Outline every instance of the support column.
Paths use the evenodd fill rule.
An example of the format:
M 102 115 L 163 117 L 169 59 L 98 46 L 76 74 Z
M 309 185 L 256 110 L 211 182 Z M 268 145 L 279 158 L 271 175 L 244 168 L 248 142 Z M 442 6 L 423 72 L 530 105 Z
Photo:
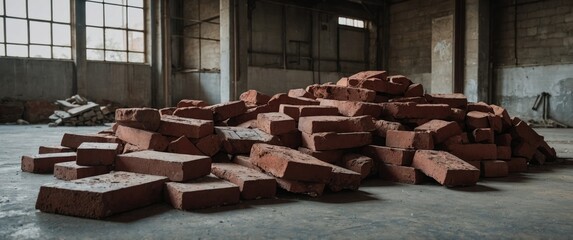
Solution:
M 72 34 L 73 38 L 72 45 L 72 57 L 74 61 L 75 72 L 74 81 L 72 85 L 72 90 L 73 94 L 79 94 L 85 96 L 87 92 L 85 84 L 86 82 L 86 22 L 86 14 L 85 1 L 79 0 L 75 0 L 77 1 L 72 1 L 73 7 L 75 11 L 72 11 L 72 23 L 76 26 L 72 26 Z
M 465 61 L 464 94 L 468 97 L 468 101 L 476 102 L 481 101 L 491 103 L 492 97 L 491 91 L 492 85 L 490 79 L 490 25 L 489 21 L 490 7 L 490 1 L 486 0 L 466 0 L 466 10 L 465 53 L 466 57 Z
M 233 64 L 234 54 L 233 50 L 234 42 L 234 24 L 234 0 L 220 0 L 220 98 L 221 102 L 227 102 L 233 99 L 233 88 L 235 76 L 235 70 Z
M 148 0 L 148 2 L 150 9 L 147 22 L 147 26 L 150 26 L 150 30 L 147 35 L 148 39 L 150 39 L 150 52 L 148 59 L 151 64 L 151 97 L 152 95 L 151 103 L 153 107 L 160 107 L 164 105 L 164 87 L 162 83 L 163 81 L 163 62 L 162 35 L 163 17 L 162 19 L 163 0 Z

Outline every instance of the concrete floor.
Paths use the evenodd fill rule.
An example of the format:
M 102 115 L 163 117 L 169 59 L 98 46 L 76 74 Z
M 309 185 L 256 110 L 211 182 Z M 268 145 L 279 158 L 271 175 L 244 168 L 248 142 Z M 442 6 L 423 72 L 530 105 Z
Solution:
M 270 239 L 383 239 L 405 238 L 410 239 L 482 239 L 530 238 L 535 239 L 572 239 L 573 232 L 573 129 L 538 129 L 558 152 L 558 156 L 569 159 L 561 163 L 532 168 L 528 172 L 500 179 L 485 179 L 473 187 L 449 189 L 433 183 L 418 185 L 399 184 L 373 179 L 367 180 L 358 192 L 329 193 L 317 199 L 282 192 L 276 199 L 248 201 L 238 205 L 192 212 L 178 211 L 163 203 L 115 216 L 103 221 L 92 220 L 44 213 L 35 210 L 34 206 L 40 185 L 55 180 L 52 176 L 24 173 L 20 172 L 20 155 L 37 153 L 38 146 L 58 144 L 63 132 L 93 133 L 104 127 L 65 128 L 50 128 L 38 125 L 25 126 L 0 126 L 0 239 L 52 238 L 73 239 L 99 238 L 108 239 Z

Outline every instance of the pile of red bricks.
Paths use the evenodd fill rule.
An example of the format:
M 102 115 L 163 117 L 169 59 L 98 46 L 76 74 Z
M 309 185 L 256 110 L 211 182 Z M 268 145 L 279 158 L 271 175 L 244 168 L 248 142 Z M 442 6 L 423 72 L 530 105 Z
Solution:
M 62 181 L 42 186 L 35 207 L 45 212 L 92 218 L 102 218 L 164 200 L 177 209 L 189 210 L 237 203 L 242 199 L 273 198 L 278 187 L 290 192 L 306 194 L 315 197 L 322 195 L 325 188 L 332 192 L 357 189 L 365 178 L 376 176 L 398 182 L 418 184 L 430 179 L 449 187 L 475 185 L 480 177 L 503 177 L 512 172 L 526 171 L 529 164 L 539 164 L 556 159 L 556 152 L 534 130 L 518 118 L 511 118 L 503 107 L 481 103 L 469 103 L 463 94 L 424 94 L 422 85 L 413 83 L 404 76 L 389 76 L 383 71 L 365 71 L 340 80 L 337 84 L 314 85 L 271 96 L 252 90 L 242 93 L 240 100 L 208 106 L 200 100 L 182 100 L 173 108 L 156 109 L 146 108 L 126 108 L 116 110 L 115 123 L 111 129 L 92 135 L 64 134 L 60 146 L 42 146 L 38 155 L 22 157 L 22 171 L 53 174 Z

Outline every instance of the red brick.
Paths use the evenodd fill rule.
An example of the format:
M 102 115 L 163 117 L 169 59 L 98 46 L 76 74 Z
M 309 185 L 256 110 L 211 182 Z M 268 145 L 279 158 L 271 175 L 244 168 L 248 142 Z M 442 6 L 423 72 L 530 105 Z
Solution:
M 423 85 L 418 83 L 414 84 L 412 84 L 408 86 L 408 88 L 404 94 L 404 97 L 422 97 L 424 96 L 424 92 Z
M 169 144 L 169 142 L 166 137 L 165 137 L 159 133 L 142 130 L 123 126 L 118 126 L 116 133 L 117 137 L 122 140 L 126 142 L 136 146 L 142 150 L 148 150 L 164 151 Z
M 298 150 L 299 151 L 306 154 L 310 155 L 322 161 L 333 164 L 336 164 L 340 162 L 345 152 L 345 150 L 336 150 L 318 151 L 314 151 L 310 149 L 302 147 L 299 147 Z
M 423 97 L 397 97 L 399 98 L 395 98 L 389 99 L 389 102 L 412 102 L 418 104 L 427 104 L 427 100 Z
M 508 171 L 510 173 L 523 172 L 527 171 L 528 166 L 527 161 L 529 161 L 525 158 L 515 157 L 507 161 Z
M 177 103 L 177 108 L 190 107 L 204 107 L 208 106 L 208 104 L 201 100 L 183 99 Z
M 503 129 L 502 121 L 501 117 L 497 116 L 493 114 L 488 114 L 488 120 L 490 128 L 491 128 L 497 133 L 501 133 Z
M 297 130 L 295 131 L 284 134 L 275 136 L 279 139 L 279 140 L 281 144 L 280 145 L 295 149 L 299 148 L 302 145 L 301 132 Z
M 489 128 L 490 126 L 488 118 L 490 115 L 489 113 L 485 113 L 476 111 L 472 111 L 467 113 L 466 118 L 466 126 L 471 130 L 478 128 Z
M 212 163 L 211 173 L 220 178 L 239 186 L 242 199 L 248 199 L 271 198 L 275 196 L 276 192 L 276 182 L 275 178 L 271 177 L 256 170 L 233 163 Z
M 469 138 L 467 133 L 463 132 L 463 133 L 453 136 L 447 139 L 447 140 L 442 144 L 448 148 L 453 145 L 469 144 L 470 142 Z
M 160 122 L 160 114 L 157 109 L 147 108 L 120 108 L 115 110 L 115 118 L 116 124 L 130 127 L 144 130 L 155 131 L 159 128 Z
M 497 159 L 497 148 L 495 144 L 464 144 L 462 145 L 452 145 L 448 147 L 449 152 L 458 157 L 466 161 L 487 160 L 492 160 Z
M 404 85 L 407 87 L 412 84 L 412 81 L 406 77 L 402 75 L 394 75 L 392 76 L 388 76 L 387 79 L 391 82 L 399 84 Z
M 309 105 L 293 105 L 281 104 L 279 110 L 280 113 L 284 113 L 292 118 L 297 122 L 300 117 L 317 116 L 335 116 L 339 115 L 338 108 L 331 106 Z
M 372 78 L 364 79 L 360 79 L 348 78 L 347 83 L 349 87 L 361 88 L 370 90 L 375 91 L 379 93 L 384 93 L 394 95 L 402 95 L 407 89 L 408 85 L 404 85 L 388 81 L 389 80 L 383 79 Z M 353 101 L 358 101 L 357 99 Z M 365 100 L 360 100 L 363 101 Z
M 412 163 L 412 167 L 419 169 L 426 175 L 433 178 L 441 184 L 449 187 L 462 186 L 468 186 L 475 185 L 479 179 L 480 171 L 471 165 L 451 154 L 443 151 L 423 150 L 417 150 Z
M 481 160 L 474 160 L 470 161 L 465 161 L 476 168 L 481 171 Z
M 300 97 L 291 97 L 284 93 L 278 93 L 280 94 L 276 94 L 269 100 L 268 104 L 272 109 L 273 112 L 278 110 L 278 109 L 281 104 L 296 105 L 318 105 L 321 103 L 318 101 L 310 98 Z
M 275 113 L 262 113 L 258 115 L 257 120 L 257 127 L 263 131 L 269 134 L 274 135 L 278 135 L 285 134 L 291 132 L 296 131 L 296 123 L 294 119 L 287 115 L 283 113 L 273 112 Z
M 288 92 L 288 96 L 291 97 L 300 98 L 298 97 L 306 98 L 315 99 L 315 98 L 312 94 L 308 92 L 304 89 L 303 88 L 300 88 L 296 89 L 290 89 Z
M 382 109 L 380 105 L 373 103 L 362 102 L 356 101 L 344 101 L 328 99 L 320 99 L 320 105 L 325 106 L 336 107 L 339 113 L 345 116 L 353 117 L 356 116 L 369 115 L 376 118 L 381 114 Z
M 512 146 L 512 155 L 516 157 L 523 157 L 529 160 L 532 159 L 536 151 L 536 147 L 527 142 L 521 141 Z
M 495 136 L 495 141 L 496 145 L 501 146 L 511 146 L 512 140 L 511 134 L 505 133 L 507 134 L 502 134 Z
M 455 108 L 451 108 L 452 115 L 446 120 L 450 120 L 455 121 L 463 125 L 462 128 L 465 126 L 465 120 L 467 112 L 467 111 L 460 109 Z
M 475 103 L 473 102 L 469 102 L 467 105 L 467 110 L 468 112 L 475 111 L 487 113 L 494 113 L 493 108 L 489 105 L 483 102 L 479 102 Z
M 214 127 L 213 121 L 187 118 L 178 117 L 174 116 L 163 116 L 161 119 L 161 125 L 158 132 L 164 135 L 176 137 L 184 136 L 190 138 L 200 138 L 208 135 L 213 133 Z
M 416 131 L 424 131 L 432 133 L 435 144 L 439 144 L 444 142 L 449 138 L 462 133 L 462 129 L 460 127 L 456 122 L 452 122 L 441 120 L 432 120 L 419 126 L 414 129 Z
M 235 204 L 239 203 L 240 199 L 240 191 L 238 186 L 234 184 L 218 178 L 212 175 L 209 175 L 191 182 L 185 183 L 180 183 L 170 182 L 166 183 L 166 191 L 167 201 L 175 208 L 182 210 L 193 210 Z
M 64 162 L 58 163 L 54 165 L 54 176 L 59 179 L 64 180 L 74 180 L 82 178 L 90 177 L 109 173 L 111 168 L 110 166 L 81 166 L 72 161 L 68 162 Z
M 369 176 L 374 172 L 376 172 L 374 168 L 374 161 L 372 158 L 358 154 L 351 153 L 349 154 L 345 154 L 342 159 L 341 164 L 341 166 L 345 168 L 358 173 L 361 175 L 361 179 L 364 179 Z
M 293 180 L 283 179 L 277 178 L 276 180 L 279 187 L 289 192 L 296 193 L 304 194 L 308 195 L 312 197 L 317 197 L 322 196 L 324 189 L 326 185 L 325 183 L 321 183 L 305 182 Z
M 222 141 L 221 136 L 220 136 L 216 134 L 213 134 L 209 135 L 199 139 L 195 139 L 192 141 L 199 150 L 205 155 L 210 156 L 214 156 L 221 148 Z
M 337 116 L 314 116 L 312 117 L 301 117 L 299 120 L 298 129 L 302 132 L 312 134 L 312 133 L 327 132 L 335 132 L 339 133 L 354 132 L 367 132 L 372 131 L 376 128 L 370 116 L 349 117 Z
M 539 151 L 545 155 L 548 161 L 553 161 L 557 159 L 557 157 L 555 149 L 549 146 L 547 142 L 543 140 L 538 148 Z
M 541 143 L 542 140 L 543 142 L 543 137 L 541 136 L 534 130 L 524 122 L 522 121 L 519 122 L 513 126 L 511 133 L 514 140 L 519 139 L 523 141 L 525 141 L 535 148 L 537 148 Z
M 415 151 L 406 149 L 388 147 L 384 146 L 369 145 L 362 148 L 361 153 L 381 163 L 396 165 L 403 165 L 407 166 L 411 165 L 412 161 Z
M 345 190 L 356 190 L 359 188 L 362 178 L 361 174 L 345 168 L 330 164 L 324 163 L 326 165 L 332 167 L 332 172 L 331 177 L 327 185 L 330 190 L 334 192 Z
M 396 130 L 388 130 L 386 137 L 386 145 L 390 147 L 409 149 L 434 149 L 434 143 L 433 138 L 431 133 L 425 132 L 402 131 Z
M 425 96 L 429 103 L 438 104 L 446 104 L 453 108 L 466 109 L 467 105 L 467 99 L 465 95 L 458 93 L 455 93 L 451 94 L 426 94 Z
M 383 179 L 395 182 L 410 184 L 420 184 L 424 182 L 426 178 L 423 172 L 419 170 L 412 167 L 406 166 L 399 166 L 388 164 L 380 164 L 379 171 L 379 176 Z
M 252 163 L 275 177 L 292 180 L 327 183 L 330 180 L 331 176 L 332 167 L 326 166 L 325 163 L 311 156 L 286 147 L 269 145 L 267 144 L 254 144 L 251 151 L 250 156 Z
M 248 105 L 253 105 L 257 106 L 267 104 L 271 97 L 263 93 L 259 92 L 255 90 L 248 90 L 240 95 L 239 100 L 245 101 L 244 102 Z
M 339 100 L 361 101 L 366 102 L 371 102 L 375 100 L 376 92 L 371 90 L 359 88 L 347 87 L 332 85 L 316 85 L 311 85 L 306 88 L 307 91 L 315 96 L 315 97 L 320 98 Z
M 428 104 L 404 103 L 384 103 L 380 104 L 382 108 L 382 116 L 387 116 L 392 117 L 398 119 L 442 119 L 442 120 L 450 118 L 452 114 L 452 110 L 448 105 L 442 104 Z
M 216 132 L 222 140 L 222 150 L 229 154 L 235 155 L 238 154 L 245 154 L 251 152 L 251 147 L 256 143 L 266 143 L 270 144 L 279 145 L 280 141 L 277 137 L 270 135 L 258 129 L 254 129 L 234 127 L 216 127 Z
M 118 171 L 125 171 L 162 176 L 166 176 L 172 181 L 177 181 L 179 182 L 194 179 L 208 175 L 210 173 L 211 163 L 211 158 L 204 156 L 180 154 L 151 151 L 142 151 L 119 155 L 116 161 L 115 169 Z
M 172 115 L 185 118 L 199 119 L 204 120 L 213 120 L 213 113 L 211 110 L 198 107 L 181 107 L 183 108 L 178 108 L 174 111 Z
M 55 164 L 63 162 L 74 161 L 76 160 L 76 152 L 65 152 L 63 153 L 52 153 L 40 154 L 29 156 L 22 156 L 21 161 L 21 169 L 23 172 L 40 173 L 52 173 L 54 168 Z
M 68 147 L 60 146 L 40 146 L 39 149 L 38 153 L 40 154 L 51 153 L 56 153 L 69 152 L 73 152 L 74 150 Z
M 144 149 L 141 149 L 138 147 L 132 144 L 128 143 L 127 142 L 123 148 L 122 152 L 123 154 L 133 152 L 141 151 Z
M 198 149 L 189 139 L 184 136 L 182 136 L 177 139 L 172 141 L 171 141 L 167 149 L 167 152 L 174 153 L 184 154 L 195 155 L 206 155 Z
M 232 160 L 233 163 L 249 168 L 254 169 L 260 171 L 264 171 L 252 163 L 251 159 L 249 156 L 241 155 L 235 155 Z
M 511 159 L 512 155 L 512 150 L 510 146 L 497 146 L 497 159 L 502 160 L 507 160 Z
M 385 80 L 388 76 L 387 72 L 385 71 L 362 71 L 350 76 L 349 78 L 356 79 L 365 79 L 372 78 L 383 79 Z
M 394 122 L 382 120 L 375 120 L 374 123 L 375 125 L 375 129 L 373 133 L 377 136 L 384 138 L 386 138 L 386 135 L 387 131 L 392 130 L 406 130 L 405 126 L 398 122 Z
M 84 142 L 78 147 L 77 152 L 77 164 L 81 166 L 93 166 L 108 165 L 112 165 L 119 151 L 119 145 L 116 143 L 96 143 Z
M 221 121 L 234 117 L 238 116 L 246 112 L 247 111 L 247 107 L 244 101 L 234 101 L 230 102 L 222 103 L 214 105 L 212 105 L 204 108 L 213 111 L 214 117 L 212 118 L 216 121 Z
M 390 97 L 382 94 L 377 94 L 374 99 L 373 103 L 383 103 L 388 102 L 390 98 L 388 98 Z
M 169 115 L 173 115 L 174 113 L 177 109 L 176 107 L 165 107 L 167 108 L 163 108 L 159 109 L 160 115 L 160 116 Z
M 231 118 L 226 122 L 231 126 L 237 126 L 248 121 L 257 119 L 258 114 L 263 113 L 274 112 L 278 111 L 278 106 L 274 107 L 272 107 L 268 105 L 263 105 L 248 109 L 246 112 L 236 117 Z
M 545 163 L 547 160 L 546 156 L 543 154 L 538 150 L 536 150 L 534 154 L 532 159 L 528 162 L 535 164 L 540 165 L 546 164 Z
M 60 145 L 64 147 L 73 148 L 71 149 L 76 149 L 84 142 L 93 142 L 108 143 L 112 143 L 117 142 L 117 138 L 115 137 L 108 136 L 102 135 L 87 135 L 77 134 L 65 133 L 62 138 Z
M 504 177 L 508 176 L 508 164 L 504 161 L 498 160 L 494 160 L 492 161 L 481 161 L 481 170 L 483 177 Z
M 512 125 L 512 121 L 507 111 L 503 108 L 499 106 L 493 104 L 489 106 L 491 106 L 495 115 L 502 119 L 502 125 L 504 130 L 510 129 Z
M 348 133 L 326 132 L 319 133 L 309 134 L 302 132 L 302 146 L 310 149 L 314 151 L 318 151 L 331 150 L 352 148 L 364 146 L 370 144 L 372 140 L 370 132 L 352 132 Z
M 112 173 L 69 181 L 62 181 L 43 185 L 40 189 L 36 204 L 36 208 L 43 212 L 54 213 L 79 217 L 101 219 L 119 213 L 128 211 L 146 206 L 161 201 L 163 186 L 168 179 L 164 177 L 124 172 L 115 172 Z
M 489 128 L 477 128 L 472 131 L 472 138 L 474 142 L 479 143 L 494 143 L 494 133 L 493 129 Z

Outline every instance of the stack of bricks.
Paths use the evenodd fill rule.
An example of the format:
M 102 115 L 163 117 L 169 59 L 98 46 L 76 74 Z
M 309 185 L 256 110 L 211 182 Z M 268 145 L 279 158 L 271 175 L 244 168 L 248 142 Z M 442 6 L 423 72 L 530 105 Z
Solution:
M 59 106 L 60 110 L 55 110 L 53 114 L 49 118 L 51 121 L 50 126 L 89 126 L 102 125 L 105 123 L 113 122 L 114 118 L 112 113 L 107 106 L 101 106 L 78 95 L 75 95 L 65 100 L 57 100 L 55 104 Z
M 39 155 L 22 157 L 22 171 L 37 173 L 53 173 L 62 181 L 42 186 L 36 207 L 42 211 L 91 218 L 101 218 L 164 200 L 177 209 L 190 210 L 238 203 L 241 199 L 274 198 L 277 189 L 318 197 L 328 191 L 357 190 L 364 179 L 374 176 L 393 181 L 412 184 L 435 180 L 439 184 L 450 187 L 475 185 L 480 177 L 503 177 L 512 172 L 526 171 L 529 165 L 542 164 L 556 159 L 555 151 L 532 129 L 518 118 L 511 118 L 503 107 L 481 103 L 469 103 L 463 94 L 424 94 L 422 85 L 413 83 L 404 76 L 389 76 L 383 71 L 365 71 L 342 79 L 335 84 L 314 85 L 271 96 L 252 90 L 243 93 L 237 101 L 211 105 L 199 100 L 182 100 L 174 107 L 160 109 L 144 108 L 130 108 L 116 109 L 114 127 L 93 135 L 64 134 L 60 146 L 41 146 Z M 89 199 L 90 203 L 69 205 L 83 199 Z M 122 199 L 127 195 L 137 195 L 132 199 Z

